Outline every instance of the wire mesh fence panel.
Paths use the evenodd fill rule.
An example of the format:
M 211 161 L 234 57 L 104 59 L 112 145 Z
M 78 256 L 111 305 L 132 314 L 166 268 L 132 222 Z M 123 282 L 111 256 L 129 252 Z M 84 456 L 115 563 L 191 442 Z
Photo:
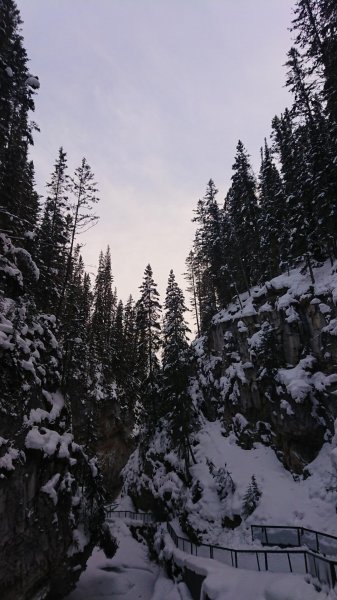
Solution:
M 246 569 L 258 571 L 259 569 L 259 565 L 256 554 L 255 552 L 249 552 L 239 551 L 237 554 L 237 567 L 242 569 Z

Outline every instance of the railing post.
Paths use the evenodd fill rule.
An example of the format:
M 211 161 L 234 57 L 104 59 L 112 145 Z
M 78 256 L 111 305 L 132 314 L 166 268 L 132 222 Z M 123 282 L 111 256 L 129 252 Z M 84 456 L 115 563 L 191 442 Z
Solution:
M 299 547 L 301 545 L 301 541 L 300 530 L 301 529 L 297 528 L 298 544 Z
M 268 565 L 267 552 L 264 553 L 265 565 L 265 570 L 268 571 Z
M 258 552 L 256 552 L 256 556 L 258 568 L 258 571 L 262 570 L 260 568 L 260 566 L 259 557 Z
M 235 566 L 237 569 L 238 565 L 237 556 L 237 551 L 233 551 L 236 553 L 234 553 L 235 561 Z
M 316 537 L 316 551 L 319 552 L 319 543 L 318 538 L 318 534 L 317 532 L 315 533 Z
M 267 533 L 267 529 L 268 528 L 264 527 L 265 534 L 266 544 L 269 545 L 268 537 Z
M 213 546 L 210 546 L 210 558 L 213 559 Z
M 288 560 L 290 572 L 293 572 L 292 566 L 289 553 L 288 551 L 287 554 Z

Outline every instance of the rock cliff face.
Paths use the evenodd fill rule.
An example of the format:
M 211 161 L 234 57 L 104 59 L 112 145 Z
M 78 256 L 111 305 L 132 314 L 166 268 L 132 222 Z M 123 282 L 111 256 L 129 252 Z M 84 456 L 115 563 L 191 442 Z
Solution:
M 103 406 L 98 419 L 98 437 L 96 445 L 96 453 L 103 476 L 106 490 L 109 497 L 114 498 L 118 493 L 122 484 L 121 473 L 135 447 L 135 441 L 132 435 L 132 422 L 130 420 L 124 420 L 116 411 L 114 405 L 109 404 Z
M 301 266 L 243 294 L 215 316 L 208 332 L 193 343 L 195 362 L 189 388 L 195 419 L 190 436 L 191 459 L 187 466 L 179 443 L 168 434 L 170 424 L 166 416 L 161 419 L 152 435 L 144 439 L 124 470 L 125 488 L 138 508 L 155 511 L 160 517 L 178 518 L 183 531 L 192 539 L 227 546 L 231 538 L 233 547 L 243 539 L 250 523 L 300 524 L 330 532 L 336 510 L 337 402 L 337 265 L 323 264 L 313 269 L 314 282 Z
M 39 315 L 25 291 L 37 275 L 36 268 L 28 253 L 13 247 L 7 238 L 1 237 L 0 242 L 0 279 L 1 283 L 0 312 L 0 376 L 1 386 L 0 409 L 0 594 L 1 600 L 29 600 L 33 598 L 60 598 L 70 589 L 79 576 L 99 534 L 103 515 L 98 471 L 95 460 L 88 457 L 74 437 L 69 407 L 60 391 L 60 353 L 58 345 L 55 318 L 47 315 Z
M 208 337 L 197 341 L 196 348 L 200 384 L 204 391 L 204 410 L 210 419 L 220 417 L 229 429 L 233 428 L 242 446 L 249 448 L 257 440 L 273 446 L 279 457 L 289 469 L 299 473 L 303 471 L 305 464 L 313 459 L 333 429 L 333 422 L 337 415 L 336 391 L 337 387 L 337 314 L 336 305 L 337 277 L 334 268 L 328 263 L 314 269 L 314 284 L 308 275 L 299 268 L 280 276 L 260 287 L 256 287 L 215 316 Z
M 89 395 L 85 385 L 81 386 L 81 382 L 75 382 L 69 388 L 68 395 L 71 406 L 73 429 L 75 438 L 86 450 L 98 457 L 98 464 L 103 477 L 103 484 L 108 499 L 114 499 L 119 492 L 122 483 L 120 474 L 135 446 L 136 442 L 132 434 L 134 423 L 134 419 L 131 411 L 125 409 L 122 413 L 120 405 L 120 396 L 124 393 L 113 384 L 105 386 L 107 393 L 97 400 L 95 394 Z

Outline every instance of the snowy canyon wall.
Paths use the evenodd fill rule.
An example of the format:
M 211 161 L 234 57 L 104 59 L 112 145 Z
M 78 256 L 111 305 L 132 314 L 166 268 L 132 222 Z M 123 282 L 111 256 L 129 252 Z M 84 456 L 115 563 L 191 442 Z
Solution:
M 240 444 L 249 449 L 256 440 L 273 446 L 284 465 L 295 472 L 301 473 L 307 463 L 314 458 L 324 442 L 333 431 L 333 423 L 337 415 L 336 391 L 337 387 L 337 282 L 336 267 L 327 263 L 314 269 L 314 283 L 305 269 L 298 268 L 280 276 L 260 287 L 253 288 L 249 294 L 243 294 L 214 317 L 209 335 L 198 340 L 195 345 L 197 357 L 199 379 L 205 400 L 203 410 L 210 419 L 220 418 L 228 429 L 234 429 Z
M 1 600 L 29 600 L 33 598 L 61 598 L 71 588 L 83 569 L 97 539 L 103 517 L 98 471 L 95 460 L 89 457 L 74 436 L 70 407 L 60 391 L 61 354 L 57 338 L 56 319 L 52 316 L 38 313 L 27 292 L 37 279 L 38 272 L 28 253 L 21 249 L 14 248 L 8 238 L 0 238 L 0 281 L 1 285 L 0 308 L 0 379 L 1 383 L 0 410 L 0 594 Z
M 104 487 L 108 499 L 114 499 L 120 490 L 121 484 L 121 472 L 135 448 L 135 440 L 132 435 L 134 424 L 134 419 L 130 411 L 121 411 L 121 400 L 122 392 L 114 385 L 106 385 L 105 393 L 96 394 L 87 399 L 87 390 L 75 381 L 70 387 L 68 394 L 71 402 L 73 428 L 75 439 L 97 457 L 100 470 L 102 474 Z

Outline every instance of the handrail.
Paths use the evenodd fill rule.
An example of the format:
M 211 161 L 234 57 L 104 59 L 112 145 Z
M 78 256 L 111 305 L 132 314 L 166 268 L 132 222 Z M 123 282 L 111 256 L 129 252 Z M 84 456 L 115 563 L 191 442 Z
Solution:
M 337 536 L 300 526 L 265 525 L 257 525 L 253 524 L 251 527 L 252 540 L 258 539 L 265 546 L 271 546 L 280 545 L 290 547 L 297 547 L 306 545 L 311 550 L 319 553 L 325 556 L 329 555 L 337 554 Z M 332 539 L 335 543 L 331 544 Z M 290 540 L 288 535 L 290 532 Z M 292 533 L 296 535 L 291 536 Z
M 268 550 L 257 548 L 238 549 L 202 543 L 196 544 L 188 539 L 177 535 L 170 522 L 167 522 L 167 530 L 177 548 L 196 556 L 218 560 L 235 568 L 241 568 L 258 571 L 291 572 L 302 574 L 309 574 L 318 579 L 321 583 L 333 588 L 337 581 L 337 561 L 318 554 L 311 549 L 272 549 Z M 152 523 L 156 521 L 155 516 L 150 513 L 139 513 L 131 511 L 118 511 L 107 508 L 106 513 L 108 517 L 112 514 L 121 517 L 127 517 L 147 523 Z M 254 529 L 265 530 L 269 528 L 278 530 L 285 529 L 306 531 L 312 534 L 325 536 L 337 540 L 335 536 L 304 528 L 292 527 L 251 525 L 252 537 L 254 541 Z M 267 534 L 267 543 L 261 542 L 266 545 L 273 545 Z
M 156 521 L 155 516 L 150 513 L 142 513 L 126 510 L 127 511 L 117 510 L 119 511 L 112 509 L 114 508 L 106 508 L 105 510 L 107 518 L 108 516 L 114 515 L 119 517 L 123 517 L 127 518 L 128 517 L 131 519 L 144 522 L 145 523 L 152 523 Z
M 241 568 L 260 571 L 276 571 L 304 574 L 309 574 L 318 579 L 323 584 L 327 584 L 331 589 L 335 586 L 337 579 L 337 559 L 336 561 L 320 556 L 309 550 L 303 549 L 304 550 L 294 549 L 289 550 L 275 549 L 268 550 L 260 549 L 239 549 L 229 548 L 207 544 L 202 544 L 198 545 L 185 538 L 178 536 L 169 522 L 167 522 L 167 529 L 174 543 L 177 548 L 196 556 L 218 560 L 235 568 Z M 203 548 L 207 551 L 208 556 L 203 552 Z

